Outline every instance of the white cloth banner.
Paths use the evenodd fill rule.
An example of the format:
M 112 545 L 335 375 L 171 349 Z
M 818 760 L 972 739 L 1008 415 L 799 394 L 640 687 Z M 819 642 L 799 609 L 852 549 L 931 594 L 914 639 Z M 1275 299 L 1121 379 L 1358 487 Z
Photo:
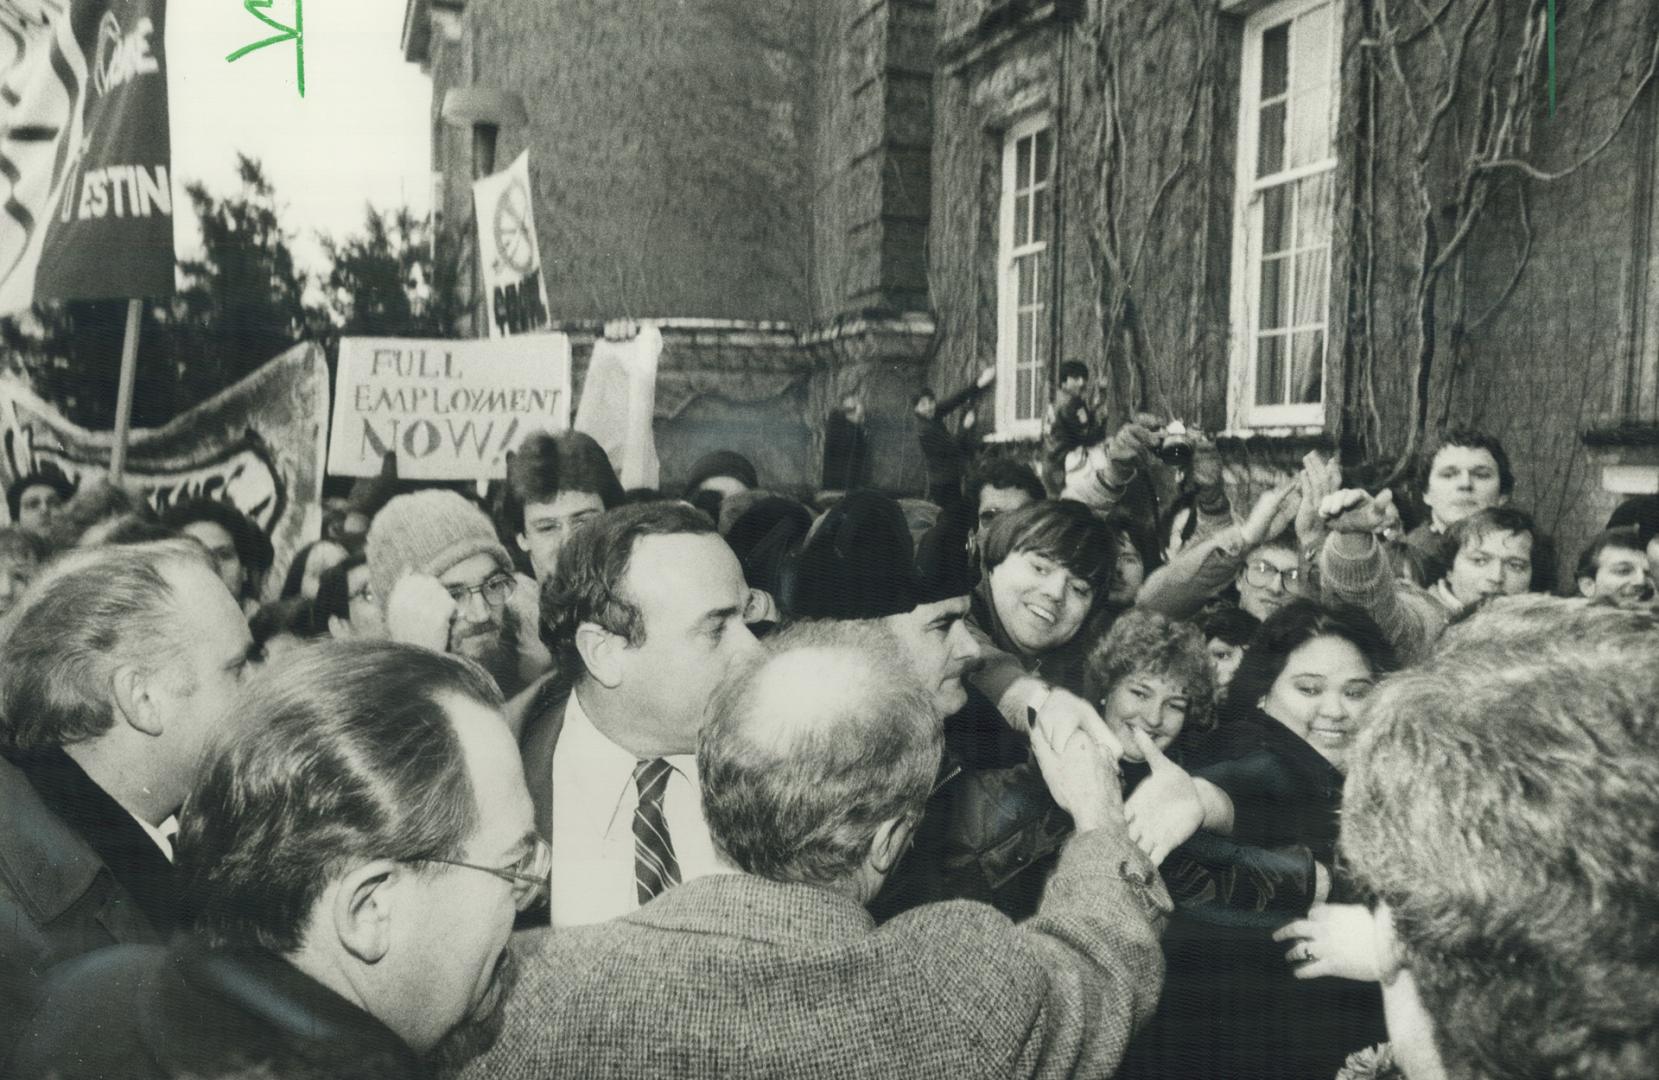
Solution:
M 489 310 L 489 337 L 502 338 L 540 330 L 548 325 L 547 302 L 532 207 L 527 149 L 506 169 L 474 182 L 474 191 L 480 261 L 484 291 Z
M 659 481 L 659 464 L 653 432 L 657 370 L 663 344 L 661 333 L 655 326 L 644 325 L 636 336 L 628 341 L 597 340 L 593 348 L 574 427 L 591 436 L 604 448 L 624 488 L 655 488 Z
M 544 333 L 496 341 L 383 338 L 342 338 L 337 366 L 335 407 L 330 432 L 328 474 L 363 477 L 379 475 L 383 454 L 396 450 L 399 478 L 423 480 L 480 480 L 504 477 L 506 456 L 533 430 L 562 431 L 570 426 L 570 341 L 564 334 Z

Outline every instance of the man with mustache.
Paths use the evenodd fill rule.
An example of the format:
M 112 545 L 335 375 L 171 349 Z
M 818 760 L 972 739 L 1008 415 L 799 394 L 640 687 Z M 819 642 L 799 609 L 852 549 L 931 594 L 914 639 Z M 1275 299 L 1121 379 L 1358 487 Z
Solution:
M 541 674 L 534 658 L 535 635 L 509 604 L 518 585 L 509 556 L 484 512 L 453 491 L 433 489 L 394 497 L 373 517 L 366 543 L 370 590 L 383 609 L 388 636 L 398 640 L 464 656 L 484 666 L 507 697 L 522 690 L 532 676 Z
M 337 642 L 291 653 L 253 679 L 238 705 L 249 733 L 215 757 L 183 810 L 178 855 L 194 911 L 192 931 L 165 945 L 116 946 L 63 964 L 51 976 L 4 1076 L 170 1079 L 264 1069 L 262 1075 L 421 1079 L 435 1056 L 490 1014 L 503 996 L 499 978 L 515 913 L 537 900 L 546 886 L 548 855 L 532 827 L 531 805 L 496 687 L 475 665 L 427 650 L 385 642 Z

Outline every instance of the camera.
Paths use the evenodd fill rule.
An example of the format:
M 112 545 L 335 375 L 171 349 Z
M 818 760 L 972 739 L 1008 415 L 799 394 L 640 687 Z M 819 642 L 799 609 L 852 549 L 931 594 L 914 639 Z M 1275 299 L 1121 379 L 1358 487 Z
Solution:
M 1181 422 L 1177 420 L 1171 422 L 1159 435 L 1159 442 L 1155 452 L 1158 459 L 1166 465 L 1184 467 L 1192 462 L 1194 450 L 1194 439 Z

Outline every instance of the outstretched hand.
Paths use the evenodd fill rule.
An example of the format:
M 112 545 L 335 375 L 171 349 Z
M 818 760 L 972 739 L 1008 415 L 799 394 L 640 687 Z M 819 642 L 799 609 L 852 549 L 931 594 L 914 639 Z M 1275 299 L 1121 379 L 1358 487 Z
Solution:
M 1132 736 L 1151 769 L 1151 775 L 1141 782 L 1126 802 L 1124 811 L 1131 838 L 1155 866 L 1160 865 L 1170 852 L 1188 839 L 1204 824 L 1204 810 L 1197 786 L 1190 774 L 1165 756 L 1152 739 L 1142 730 L 1135 729 Z
M 1274 940 L 1293 943 L 1286 954 L 1286 960 L 1294 966 L 1294 976 L 1299 979 L 1333 976 L 1360 981 L 1376 982 L 1381 980 L 1383 951 L 1377 939 L 1376 920 L 1365 906 L 1345 904 L 1314 904 L 1305 918 L 1291 922 L 1274 933 Z
M 1393 493 L 1385 489 L 1374 497 L 1361 489 L 1345 489 L 1328 496 L 1322 501 L 1319 512 L 1330 531 L 1340 533 L 1379 533 L 1393 520 L 1390 512 L 1393 502 Z
M 1249 515 L 1240 527 L 1240 534 L 1246 549 L 1255 547 L 1282 534 L 1296 518 L 1301 502 L 1300 493 L 1294 483 L 1285 483 L 1270 489 L 1259 496 Z
M 1091 737 L 1112 760 L 1118 760 L 1124 754 L 1121 741 L 1092 706 L 1082 698 L 1056 686 L 1049 691 L 1040 708 L 1029 710 L 1028 718 L 1033 740 L 1040 731 L 1052 747 L 1066 746 L 1074 732 L 1081 731 Z
M 1059 750 L 1039 731 L 1033 730 L 1031 741 L 1034 756 L 1050 793 L 1057 803 L 1071 815 L 1080 833 L 1122 819 L 1123 809 L 1116 764 L 1089 735 L 1076 729 Z

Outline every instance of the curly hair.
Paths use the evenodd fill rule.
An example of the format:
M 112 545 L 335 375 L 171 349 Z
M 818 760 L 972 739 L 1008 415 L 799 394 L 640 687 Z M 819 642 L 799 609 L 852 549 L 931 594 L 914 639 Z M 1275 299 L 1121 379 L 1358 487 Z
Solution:
M 1659 699 L 1659 620 L 1653 613 L 1529 595 L 1498 600 L 1449 632 L 1440 651 L 1425 666 L 1385 681 L 1368 702 L 1368 723 L 1356 747 L 1345 789 L 1341 850 L 1358 882 L 1390 907 L 1403 958 L 1436 1029 L 1436 1046 L 1451 1077 L 1534 1076 L 1631 1080 L 1659 1075 L 1659 920 L 1655 920 L 1654 883 L 1659 877 Z
M 1124 613 L 1090 651 L 1085 666 L 1085 691 L 1091 703 L 1102 704 L 1121 680 L 1136 673 L 1162 677 L 1184 690 L 1189 700 L 1185 723 L 1195 731 L 1213 726 L 1214 674 L 1202 633 L 1189 623 L 1174 620 L 1158 612 L 1136 608 Z

